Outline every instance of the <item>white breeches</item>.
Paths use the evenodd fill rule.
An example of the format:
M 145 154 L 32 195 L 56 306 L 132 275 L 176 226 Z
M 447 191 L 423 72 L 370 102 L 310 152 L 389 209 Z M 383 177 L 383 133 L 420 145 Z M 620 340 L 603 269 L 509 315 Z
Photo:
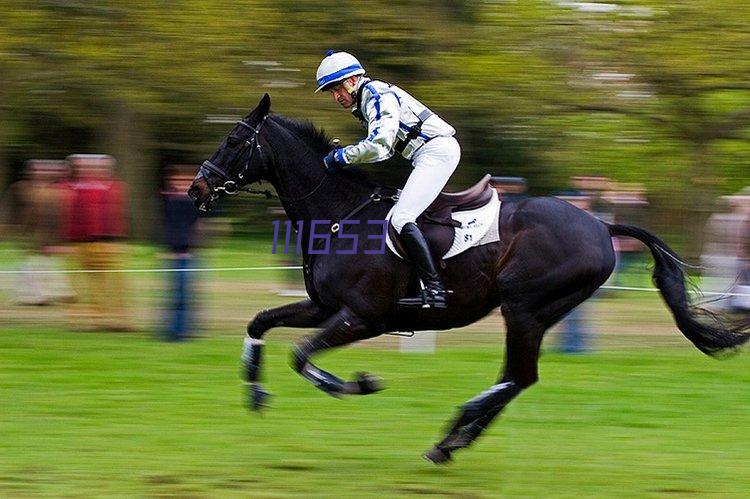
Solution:
M 414 222 L 435 199 L 447 183 L 458 164 L 460 159 L 460 147 L 455 137 L 436 137 L 428 142 L 418 150 L 412 158 L 412 164 L 414 168 L 407 181 L 394 208 L 391 220 L 392 224 L 399 234 L 404 225 L 410 222 Z

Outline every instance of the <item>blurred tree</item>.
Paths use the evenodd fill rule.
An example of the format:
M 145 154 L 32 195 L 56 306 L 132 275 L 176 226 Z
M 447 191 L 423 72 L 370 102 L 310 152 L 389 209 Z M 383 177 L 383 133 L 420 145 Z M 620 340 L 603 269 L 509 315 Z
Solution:
M 568 92 L 555 104 L 564 109 L 596 114 L 601 121 L 595 131 L 606 133 L 605 121 L 625 147 L 634 144 L 653 153 L 655 145 L 670 153 L 643 159 L 648 165 L 639 167 L 632 152 L 623 168 L 637 172 L 673 211 L 681 213 L 681 226 L 691 234 L 693 252 L 699 251 L 701 229 L 706 218 L 715 207 L 713 202 L 719 190 L 732 190 L 747 184 L 750 159 L 720 149 L 726 141 L 743 141 L 746 152 L 750 129 L 750 60 L 746 47 L 750 46 L 750 6 L 726 0 L 691 0 L 666 6 L 661 2 L 640 2 L 637 7 L 624 3 L 607 15 L 578 13 L 575 20 L 578 26 L 592 30 L 585 36 L 573 36 L 568 31 L 560 41 L 567 51 L 576 55 L 569 67 L 579 70 L 575 84 L 581 92 Z
M 309 118 L 346 142 L 362 137 L 358 124 L 324 95 L 313 94 L 315 70 L 326 49 L 345 49 L 360 57 L 371 75 L 403 86 L 454 124 L 463 147 L 463 161 L 454 184 L 468 185 L 485 172 L 526 176 L 535 194 L 561 189 L 572 174 L 605 173 L 618 180 L 645 181 L 658 211 L 669 208 L 683 228 L 698 225 L 684 215 L 685 201 L 674 194 L 687 190 L 705 205 L 712 192 L 695 181 L 714 182 L 716 190 L 729 191 L 749 182 L 750 160 L 747 123 L 750 118 L 748 7 L 729 0 L 689 0 L 675 4 L 653 1 L 597 3 L 530 0 L 523 2 L 489 2 L 474 0 L 338 2 L 335 7 L 313 0 L 241 0 L 229 3 L 212 0 L 178 0 L 169 3 L 101 1 L 5 0 L 0 17 L 0 150 L 14 166 L 30 156 L 63 156 L 72 152 L 100 151 L 115 154 L 133 193 L 138 235 L 150 234 L 159 162 L 197 163 L 210 153 L 236 119 L 250 111 L 265 90 L 272 94 L 274 110 L 293 117 Z M 379 181 L 397 183 L 407 169 L 373 167 Z M 9 166 L 0 164 L 0 182 L 8 182 Z M 229 210 L 245 210 L 245 203 L 234 203 Z
M 619 180 L 646 182 L 658 210 L 671 210 L 683 230 L 691 230 L 692 250 L 696 250 L 703 212 L 711 209 L 718 190 L 734 190 L 749 182 L 750 159 L 747 155 L 750 117 L 750 61 L 746 48 L 750 43 L 750 7 L 727 1 L 694 0 L 666 6 L 661 2 L 633 2 L 601 3 L 529 1 L 522 4 L 483 3 L 474 17 L 476 22 L 462 32 L 461 51 L 441 54 L 440 65 L 446 70 L 439 93 L 446 105 L 459 103 L 461 131 L 471 130 L 469 158 L 478 163 L 530 178 L 533 186 L 549 191 L 553 185 L 562 186 L 571 174 L 605 174 Z

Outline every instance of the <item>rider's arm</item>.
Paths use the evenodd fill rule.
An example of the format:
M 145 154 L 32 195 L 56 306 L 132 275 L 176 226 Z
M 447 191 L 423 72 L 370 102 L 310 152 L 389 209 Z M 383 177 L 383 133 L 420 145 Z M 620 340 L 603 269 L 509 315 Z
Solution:
M 393 156 L 393 148 L 396 141 L 399 127 L 399 101 L 392 91 L 380 93 L 371 87 L 366 88 L 369 96 L 363 105 L 368 124 L 368 136 L 359 142 L 342 148 L 337 155 L 337 159 L 342 160 L 347 164 L 356 163 L 369 163 L 383 161 Z

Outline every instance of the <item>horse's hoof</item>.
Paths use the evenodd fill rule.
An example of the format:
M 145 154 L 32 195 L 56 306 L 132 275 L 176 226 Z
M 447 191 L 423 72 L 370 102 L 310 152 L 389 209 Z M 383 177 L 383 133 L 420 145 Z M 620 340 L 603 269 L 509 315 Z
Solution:
M 258 383 L 250 383 L 249 403 L 250 409 L 254 411 L 259 411 L 267 407 L 268 407 L 268 399 L 270 398 L 270 394 L 262 388 L 262 386 Z
M 445 464 L 451 461 L 452 459 L 450 452 L 445 451 L 436 446 L 427 452 L 423 455 L 424 459 L 433 463 L 434 464 Z
M 350 394 L 354 394 L 365 395 L 377 392 L 383 390 L 385 387 L 382 378 L 362 372 L 358 372 L 355 376 L 355 381 L 347 382 L 346 391 Z

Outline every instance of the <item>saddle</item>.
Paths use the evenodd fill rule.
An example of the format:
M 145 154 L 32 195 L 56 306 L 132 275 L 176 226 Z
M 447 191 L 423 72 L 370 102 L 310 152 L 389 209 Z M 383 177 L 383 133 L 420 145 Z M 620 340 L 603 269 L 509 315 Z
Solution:
M 452 213 L 473 210 L 484 206 L 489 203 L 496 194 L 490 183 L 491 176 L 487 174 L 475 185 L 465 190 L 453 193 L 447 192 L 442 192 L 416 221 L 426 238 L 434 257 L 439 260 L 448 252 L 454 241 L 455 229 L 462 224 L 452 218 Z M 395 229 L 389 221 L 388 233 L 389 237 L 400 256 L 405 257 L 406 253 Z

